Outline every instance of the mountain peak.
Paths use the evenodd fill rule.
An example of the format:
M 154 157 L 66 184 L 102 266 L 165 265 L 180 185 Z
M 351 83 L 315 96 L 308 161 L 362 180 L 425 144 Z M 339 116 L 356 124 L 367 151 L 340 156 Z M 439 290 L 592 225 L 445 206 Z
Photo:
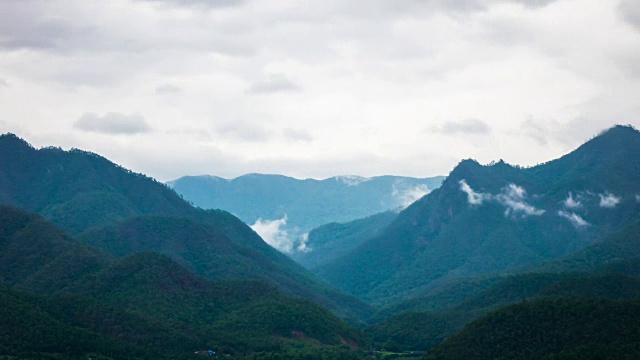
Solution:
M 12 133 L 6 133 L 0 135 L 0 147 L 21 147 L 33 149 L 35 148 L 33 146 L 23 139 Z

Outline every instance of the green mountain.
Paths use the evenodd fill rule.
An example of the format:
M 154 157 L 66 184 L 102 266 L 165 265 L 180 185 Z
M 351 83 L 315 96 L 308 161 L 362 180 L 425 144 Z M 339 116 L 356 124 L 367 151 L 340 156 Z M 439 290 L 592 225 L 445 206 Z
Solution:
M 638 231 L 638 223 L 634 222 L 577 253 L 533 269 L 546 273 L 534 272 L 508 276 L 503 275 L 480 278 L 471 278 L 457 283 L 427 296 L 413 298 L 383 309 L 370 320 L 379 322 L 365 330 L 380 347 L 395 350 L 423 350 L 428 349 L 460 330 L 464 325 L 504 306 L 532 300 L 566 298 L 625 300 L 640 300 L 640 264 Z
M 459 333 L 449 338 L 442 344 L 426 355 L 425 359 L 576 359 L 636 359 L 640 354 L 640 302 L 604 300 L 570 299 L 551 299 L 520 303 L 501 309 L 469 324 Z
M 92 229 L 78 236 L 84 242 L 115 256 L 119 257 L 149 251 L 165 254 L 200 275 L 214 280 L 231 280 L 246 279 L 261 280 L 274 284 L 289 294 L 306 298 L 324 305 L 341 316 L 356 321 L 369 315 L 373 309 L 364 303 L 337 291 L 311 275 L 284 255 L 271 248 L 265 251 L 231 241 L 213 226 L 185 218 L 145 216 L 127 220 L 116 226 Z
M 110 358 L 188 358 L 194 350 L 213 348 L 239 356 L 253 352 L 284 352 L 306 346 L 330 346 L 317 351 L 339 351 L 330 347 L 346 344 L 357 347 L 368 343 L 365 337 L 323 308 L 307 300 L 287 296 L 263 281 L 211 281 L 196 276 L 169 258 L 155 253 L 139 253 L 117 260 L 96 251 L 69 237 L 56 227 L 40 217 L 11 207 L 1 207 L 0 212 L 0 243 L 3 255 L 8 248 L 12 255 L 0 258 L 0 302 L 4 321 L 0 322 L 0 332 L 4 335 L 0 344 L 3 354 L 27 358 L 81 358 L 93 353 Z
M 483 166 L 472 160 L 462 161 L 450 174 L 440 187 L 402 211 L 390 225 L 346 255 L 313 271 L 339 288 L 379 305 L 390 304 L 417 294 L 436 291 L 468 277 L 489 276 L 514 272 L 521 268 L 573 254 L 640 218 L 640 204 L 637 200 L 640 175 L 640 133 L 631 127 L 617 126 L 604 132 L 562 158 L 531 168 L 520 168 L 501 162 Z
M 296 261 L 308 269 L 313 269 L 321 266 L 335 259 L 345 255 L 359 246 L 366 240 L 374 236 L 382 229 L 392 222 L 397 215 L 395 212 L 388 211 L 346 223 L 332 223 L 321 226 L 314 229 L 309 232 L 305 244 L 307 251 L 300 251 L 289 255 Z
M 299 244 L 299 237 L 316 227 L 333 222 L 346 222 L 370 216 L 379 213 L 404 207 L 440 185 L 445 177 L 418 178 L 391 176 L 383 176 L 368 178 L 353 176 L 341 176 L 320 180 L 309 179 L 301 180 L 280 175 L 250 174 L 233 179 L 225 179 L 214 176 L 188 176 L 166 183 L 194 205 L 206 209 L 223 209 L 232 213 L 248 224 L 254 224 L 260 219 L 264 221 L 287 220 L 281 224 L 281 230 L 286 231 L 292 242 Z M 291 252 L 296 253 L 295 246 Z
M 640 300 L 640 278 L 617 274 L 594 275 L 581 273 L 551 274 L 540 274 L 532 273 L 506 277 L 483 290 L 447 305 L 442 303 L 431 303 L 430 301 L 447 299 L 445 296 L 426 298 L 422 299 L 422 306 L 437 306 L 438 310 L 420 312 L 419 307 L 399 313 L 365 329 L 379 347 L 391 350 L 427 350 L 457 332 L 470 322 L 502 307 L 527 301 L 564 298 L 624 300 Z M 449 299 L 456 297 L 449 292 Z
M 205 210 L 194 208 L 165 185 L 143 175 L 131 172 L 97 155 L 79 150 L 64 151 L 58 148 L 45 148 L 37 150 L 14 134 L 0 135 L 0 202 L 38 213 L 80 239 L 98 246 L 119 256 L 141 251 L 157 251 L 171 257 L 198 274 L 214 279 L 265 279 L 287 293 L 304 297 L 323 304 L 336 313 L 353 320 L 368 316 L 373 309 L 361 301 L 337 291 L 267 244 L 243 222 L 227 212 L 219 210 Z

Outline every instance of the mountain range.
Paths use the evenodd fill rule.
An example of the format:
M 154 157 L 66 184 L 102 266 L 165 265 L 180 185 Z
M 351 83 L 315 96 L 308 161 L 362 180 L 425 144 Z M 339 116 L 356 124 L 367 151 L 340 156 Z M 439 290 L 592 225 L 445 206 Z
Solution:
M 439 290 L 448 285 L 469 277 L 485 276 L 515 272 L 519 269 L 575 253 L 640 218 L 640 156 L 640 133 L 631 127 L 616 126 L 595 137 L 574 151 L 556 160 L 530 168 L 523 168 L 499 162 L 484 166 L 473 160 L 463 160 L 449 175 L 440 187 L 403 210 L 389 225 L 348 253 L 313 271 L 334 285 L 376 305 L 390 304 L 402 299 Z
M 75 237 L 115 256 L 123 256 L 142 251 L 154 251 L 169 256 L 199 275 L 215 280 L 241 280 L 250 279 L 265 280 L 289 294 L 304 297 L 320 303 L 344 317 L 358 320 L 373 309 L 365 303 L 337 291 L 267 244 L 248 226 L 228 212 L 217 210 L 204 210 L 193 207 L 165 185 L 150 178 L 123 168 L 96 154 L 75 149 L 68 151 L 53 147 L 37 149 L 15 135 L 0 135 L 0 203 L 18 207 L 41 215 Z
M 383 176 L 368 178 L 356 176 L 339 176 L 321 180 L 309 179 L 301 180 L 281 175 L 250 174 L 231 179 L 226 179 L 214 176 L 188 176 L 167 182 L 170 187 L 194 205 L 204 209 L 222 209 L 230 212 L 262 234 L 266 241 L 282 251 L 294 254 L 307 252 L 306 234 L 312 229 L 328 223 L 350 221 L 390 210 L 401 209 L 439 186 L 445 177 L 416 178 L 393 176 Z
M 463 159 L 437 188 L 400 211 L 383 212 L 352 221 L 331 222 L 309 230 L 305 243 L 308 249 L 291 255 L 312 273 L 266 243 L 254 230 L 227 211 L 195 208 L 166 185 L 123 168 L 98 155 L 80 150 L 36 149 L 13 134 L 0 136 L 0 357 L 34 359 L 193 358 L 209 349 L 233 358 L 265 359 L 390 358 L 427 359 L 521 358 L 526 359 L 632 359 L 640 357 L 638 309 L 640 293 L 640 132 L 627 125 L 610 128 L 561 158 L 528 169 L 499 162 L 484 165 Z M 350 185 L 353 191 L 367 182 Z

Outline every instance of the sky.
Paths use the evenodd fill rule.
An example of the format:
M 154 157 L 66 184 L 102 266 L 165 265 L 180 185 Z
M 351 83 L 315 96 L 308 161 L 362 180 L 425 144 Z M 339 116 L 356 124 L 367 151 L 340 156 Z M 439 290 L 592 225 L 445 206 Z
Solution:
M 484 164 L 498 159 L 528 167 L 559 157 L 613 124 L 640 124 L 640 0 L 357 0 L 349 1 L 327 0 L 120 0 L 98 1 L 68 0 L 0 0 L 0 133 L 13 132 L 37 147 L 56 146 L 92 151 L 126 167 L 164 181 L 187 175 L 209 174 L 229 178 L 248 173 L 276 173 L 301 178 L 323 178 L 339 175 L 373 176 L 387 174 L 423 177 L 448 174 L 461 159 L 473 158 Z

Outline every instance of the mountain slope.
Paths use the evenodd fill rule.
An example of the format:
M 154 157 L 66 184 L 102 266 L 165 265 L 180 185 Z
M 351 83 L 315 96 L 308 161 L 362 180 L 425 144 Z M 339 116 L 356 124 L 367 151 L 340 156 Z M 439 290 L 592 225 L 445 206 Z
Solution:
M 321 226 L 310 231 L 305 246 L 305 250 L 291 254 L 291 257 L 299 263 L 309 269 L 316 268 L 325 264 L 348 253 L 359 246 L 365 240 L 372 237 L 389 224 L 397 215 L 395 212 L 389 211 L 382 213 L 373 215 L 363 219 L 356 220 L 346 223 L 332 223 Z
M 102 239 L 111 245 L 116 238 L 124 248 L 133 239 L 126 231 L 134 229 L 130 234 L 140 234 L 151 225 L 157 229 L 146 234 L 150 240 L 130 251 L 145 251 L 158 249 L 154 241 L 162 240 L 164 254 L 178 260 L 199 274 L 216 279 L 265 279 L 288 293 L 306 297 L 327 306 L 338 314 L 355 320 L 371 312 L 371 308 L 362 302 L 337 291 L 267 244 L 250 228 L 228 212 L 217 210 L 205 210 L 194 208 L 165 185 L 143 175 L 134 173 L 119 166 L 98 155 L 78 150 L 64 151 L 58 148 L 45 148 L 37 150 L 15 135 L 7 134 L 0 137 L 0 202 L 38 213 L 73 235 L 103 233 Z M 227 257 L 203 253 L 196 246 L 211 248 L 210 239 L 214 239 L 225 248 Z M 228 272 L 222 276 L 218 273 L 204 270 L 199 266 L 213 260 L 220 262 L 219 270 Z M 174 231 L 180 222 L 194 224 L 190 227 L 199 235 L 192 240 L 184 231 Z M 180 249 L 186 248 L 198 256 L 190 258 L 193 262 L 185 262 Z M 153 221 L 152 217 L 161 217 L 175 227 L 162 227 L 161 221 Z M 236 264 L 244 262 L 246 266 L 223 267 L 225 260 Z M 145 221 L 135 221 L 130 219 L 146 217 Z M 89 241 L 87 236 L 81 235 L 82 239 Z M 120 235 L 109 239 L 104 236 Z M 238 270 L 234 274 L 230 269 Z
M 73 356 L 86 354 L 93 345 L 121 358 L 123 352 L 154 358 L 173 357 L 177 354 L 189 354 L 194 348 L 219 346 L 227 352 L 282 351 L 289 342 L 314 342 L 327 345 L 339 345 L 347 341 L 355 346 L 366 343 L 366 339 L 358 332 L 320 306 L 302 299 L 288 297 L 267 283 L 254 281 L 214 282 L 196 276 L 166 256 L 153 253 L 139 253 L 117 260 L 101 254 L 70 238 L 42 218 L 15 208 L 3 207 L 0 212 L 0 245 L 13 249 L 10 257 L 0 258 L 0 277 L 5 284 L 0 289 L 3 311 L 18 314 L 25 324 L 38 323 L 35 329 L 17 331 L 26 337 L 39 331 L 57 331 L 81 340 L 73 349 Z M 45 337 L 37 336 L 31 339 L 33 351 L 58 353 L 65 349 L 54 345 L 56 335 Z M 0 345 L 11 349 L 13 355 L 25 351 L 25 338 L 10 338 L 1 341 Z M 13 323 L 2 323 L 1 331 L 10 333 Z M 30 290 L 41 295 L 33 295 L 17 292 L 13 289 Z M 47 252 L 32 252 L 36 247 L 49 248 Z M 8 265 L 24 264 L 17 270 Z M 89 262 L 92 266 L 86 267 L 87 259 L 98 259 Z M 286 318 L 273 314 L 288 314 Z
M 572 254 L 640 217 L 640 204 L 637 200 L 640 178 L 640 133 L 633 128 L 618 126 L 603 133 L 561 159 L 528 169 L 519 168 L 500 162 L 484 167 L 471 160 L 462 161 L 451 173 L 440 187 L 407 208 L 384 230 L 348 254 L 316 270 L 319 275 L 338 287 L 377 304 L 385 304 L 430 289 L 436 289 L 465 277 L 510 272 L 521 267 Z M 606 182 L 597 182 L 601 178 L 607 178 Z
M 196 273 L 209 279 L 222 280 L 257 279 L 277 284 L 279 288 L 287 293 L 313 300 L 326 306 L 340 315 L 354 320 L 368 316 L 372 309 L 367 305 L 347 295 L 340 293 L 312 276 L 300 266 L 294 263 L 284 255 L 272 249 L 266 255 L 253 247 L 240 245 L 227 239 L 222 233 L 212 226 L 183 218 L 144 216 L 125 221 L 116 226 L 92 229 L 80 235 L 80 239 L 97 248 L 119 257 L 141 252 L 152 251 L 167 255 Z

